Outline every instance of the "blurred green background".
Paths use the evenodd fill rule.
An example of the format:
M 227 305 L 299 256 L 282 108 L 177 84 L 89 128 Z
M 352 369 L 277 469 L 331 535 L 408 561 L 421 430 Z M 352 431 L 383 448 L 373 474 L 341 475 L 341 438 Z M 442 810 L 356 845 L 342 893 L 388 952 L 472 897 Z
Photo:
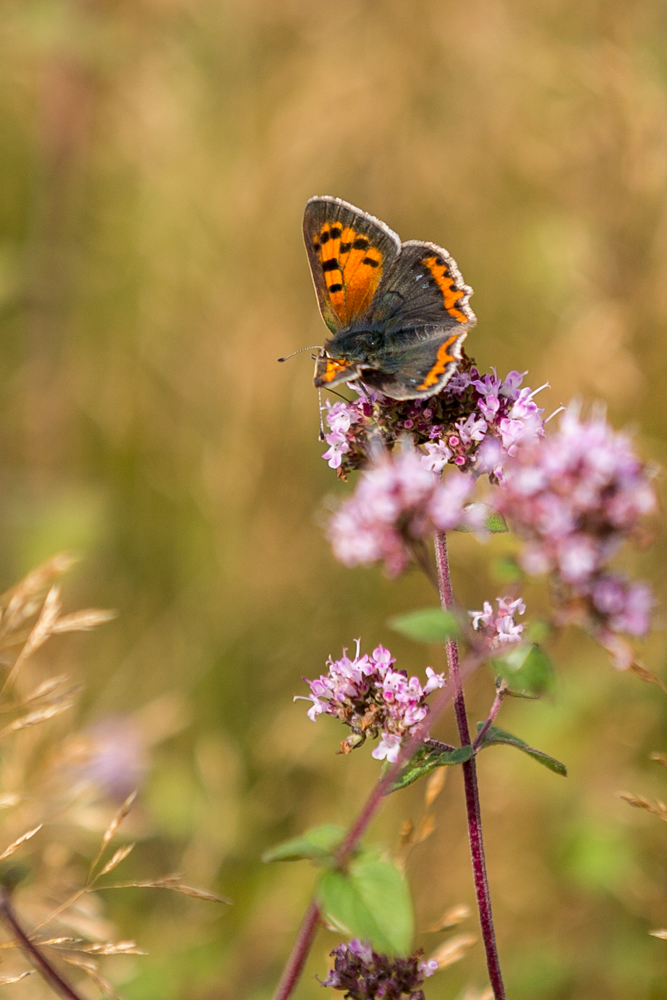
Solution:
M 5 0 L 0 17 L 0 575 L 3 586 L 58 549 L 78 549 L 85 557 L 66 587 L 67 606 L 110 605 L 121 612 L 115 624 L 57 647 L 87 685 L 79 725 L 162 706 L 178 720 L 154 749 L 142 792 L 146 836 L 118 874 L 143 879 L 173 870 L 234 900 L 223 912 L 206 903 L 128 889 L 107 901 L 120 936 L 136 937 L 150 955 L 116 962 L 116 982 L 128 1000 L 268 999 L 308 899 L 313 877 L 306 865 L 262 866 L 261 850 L 317 821 L 349 822 L 378 772 L 367 748 L 346 759 L 334 754 L 342 734 L 331 719 L 312 725 L 293 695 L 356 635 L 368 650 L 382 640 L 411 672 L 442 665 L 441 652 L 414 646 L 387 630 L 390 615 L 434 601 L 417 573 L 389 583 L 378 570 L 344 570 L 335 564 L 321 529 L 324 498 L 346 493 L 322 460 L 308 354 L 279 367 L 276 358 L 324 336 L 300 235 L 303 205 L 311 194 L 337 194 L 386 220 L 403 237 L 445 244 L 474 288 L 478 326 L 465 345 L 483 370 L 526 370 L 548 411 L 571 399 L 604 400 L 614 425 L 636 427 L 641 454 L 663 464 L 667 450 L 667 8 L 657 0 L 338 0 Z M 667 773 L 647 756 L 666 745 L 667 699 L 658 688 L 614 672 L 600 649 L 572 631 L 551 651 L 561 667 L 556 694 L 545 703 L 512 702 L 500 723 L 567 763 L 571 777 L 564 781 L 504 747 L 481 758 L 480 775 L 499 947 L 511 1000 L 664 1000 L 667 996 L 667 944 L 647 932 L 667 925 L 666 827 L 617 798 L 619 789 L 667 799 Z M 424 932 L 450 905 L 473 902 L 460 775 L 452 771 L 438 805 L 438 829 L 414 854 L 409 865 L 422 945 L 429 951 L 443 936 Z M 484 547 L 461 535 L 451 545 L 457 596 L 471 609 L 500 592 L 493 562 L 513 544 L 502 538 Z M 427 982 L 427 997 L 451 1000 L 487 979 L 479 943 L 462 962 Z M 374 827 L 374 837 L 392 848 L 402 821 L 420 815 L 422 788 L 395 795 Z M 338 938 L 322 931 L 298 993 L 305 1000 L 325 995 L 315 980 Z M 629 564 L 665 590 L 665 544 L 661 540 Z M 483 717 L 493 689 L 490 675 L 479 675 L 470 684 L 471 715 Z M 665 633 L 659 630 L 641 652 L 649 668 L 664 673 Z M 534 585 L 524 596 L 538 610 L 545 593 Z

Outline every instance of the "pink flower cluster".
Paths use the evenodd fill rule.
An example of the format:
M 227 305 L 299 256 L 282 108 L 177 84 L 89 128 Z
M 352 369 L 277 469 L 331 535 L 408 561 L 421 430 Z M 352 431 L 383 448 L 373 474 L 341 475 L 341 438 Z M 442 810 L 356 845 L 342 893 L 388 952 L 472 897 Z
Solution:
M 453 395 L 467 402 L 467 416 L 457 419 L 451 428 L 442 427 L 437 435 L 433 427 L 432 440 L 424 445 L 427 454 L 421 461 L 427 469 L 440 473 L 446 464 L 452 463 L 462 469 L 474 468 L 479 473 L 491 472 L 496 478 L 501 478 L 503 457 L 516 455 L 517 447 L 524 439 L 544 435 L 543 410 L 538 408 L 533 398 L 540 389 L 520 388 L 526 373 L 510 372 L 504 380 L 499 379 L 494 368 L 492 375 L 476 378 L 476 369 L 456 373 L 446 388 Z
M 443 482 L 432 472 L 424 468 L 417 451 L 407 446 L 394 453 L 386 453 L 362 474 L 354 494 L 339 507 L 330 520 L 328 532 L 336 557 L 347 566 L 383 562 L 388 575 L 395 576 L 405 569 L 411 557 L 411 545 L 437 531 L 448 531 L 467 520 L 464 505 L 474 485 L 473 478 L 454 473 Z
M 427 715 L 426 697 L 433 691 L 445 685 L 444 675 L 438 675 L 430 667 L 426 667 L 427 683 L 422 687 L 417 677 L 408 677 L 406 672 L 393 669 L 394 659 L 388 650 L 379 645 L 371 654 L 360 655 L 360 643 L 357 639 L 355 659 L 350 659 L 345 649 L 340 660 L 327 660 L 328 673 L 312 681 L 304 678 L 311 691 L 309 698 L 313 703 L 307 714 L 313 722 L 322 713 L 339 717 L 353 732 L 340 746 L 344 753 L 363 743 L 367 737 L 381 736 L 381 742 L 372 754 L 374 758 L 396 761 L 403 740 Z
M 354 443 L 355 433 L 351 428 L 364 422 L 366 417 L 372 417 L 372 405 L 360 398 L 359 400 L 348 402 L 338 401 L 332 405 L 327 405 L 324 409 L 325 418 L 331 432 L 324 436 L 329 448 L 322 456 L 327 462 L 330 468 L 339 469 L 343 461 L 343 457 L 350 451 Z
M 520 561 L 529 574 L 554 573 L 559 583 L 575 598 L 583 600 L 588 612 L 599 625 L 638 636 L 647 632 L 653 598 L 647 583 L 630 581 L 607 568 L 623 541 L 636 533 L 641 517 L 655 510 L 656 498 L 649 471 L 640 461 L 627 434 L 614 432 L 600 413 L 584 421 L 573 406 L 564 414 L 557 432 L 541 440 L 534 439 L 518 449 L 503 471 L 502 488 L 498 490 L 494 502 L 526 542 Z
M 392 447 L 400 438 L 410 437 L 415 445 L 424 449 L 423 464 L 427 470 L 439 473 L 449 463 L 464 471 L 487 472 L 500 477 L 504 455 L 513 455 L 519 443 L 527 437 L 543 434 L 542 410 L 538 408 L 533 398 L 538 391 L 521 387 L 525 373 L 510 372 L 503 381 L 495 373 L 481 377 L 474 367 L 456 373 L 441 393 L 425 399 L 395 401 L 363 386 L 354 389 L 361 395 L 357 400 L 328 403 L 323 411 L 330 431 L 325 437 L 329 447 L 322 457 L 342 475 L 368 464 L 370 431 L 376 432 L 387 447 Z
M 497 648 L 504 645 L 521 642 L 524 625 L 515 622 L 514 615 L 524 615 L 526 608 L 522 598 L 513 599 L 497 597 L 496 600 L 498 604 L 497 613 L 489 602 L 484 602 L 483 611 L 472 611 L 468 612 L 472 619 L 472 625 L 474 629 L 483 632 L 492 648 Z

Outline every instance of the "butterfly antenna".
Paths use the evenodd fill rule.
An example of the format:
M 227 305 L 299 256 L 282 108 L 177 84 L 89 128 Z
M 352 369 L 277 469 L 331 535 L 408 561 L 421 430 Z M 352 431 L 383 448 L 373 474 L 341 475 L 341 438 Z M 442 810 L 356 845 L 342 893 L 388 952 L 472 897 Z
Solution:
M 284 362 L 299 353 L 310 350 L 322 350 L 321 345 L 314 345 L 310 347 L 305 347 L 294 352 L 284 357 L 278 358 L 278 362 Z

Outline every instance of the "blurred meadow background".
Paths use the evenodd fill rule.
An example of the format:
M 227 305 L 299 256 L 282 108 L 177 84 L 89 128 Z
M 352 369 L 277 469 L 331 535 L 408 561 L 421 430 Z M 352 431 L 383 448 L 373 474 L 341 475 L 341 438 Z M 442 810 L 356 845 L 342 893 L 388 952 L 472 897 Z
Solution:
M 442 653 L 396 637 L 385 622 L 393 614 L 435 602 L 418 573 L 389 583 L 379 570 L 345 570 L 335 563 L 320 527 L 326 498 L 347 493 L 319 456 L 317 401 L 308 353 L 280 367 L 277 357 L 324 338 L 302 242 L 302 207 L 311 194 L 337 194 L 385 220 L 404 239 L 428 239 L 448 247 L 472 287 L 478 324 L 465 345 L 482 370 L 526 370 L 548 411 L 575 397 L 606 402 L 613 425 L 635 428 L 641 455 L 664 466 L 667 456 L 667 8 L 657 0 L 338 0 L 5 0 L 0 15 L 0 582 L 3 590 L 57 551 L 77 551 L 82 558 L 63 580 L 64 611 L 91 606 L 117 608 L 119 618 L 88 634 L 55 636 L 36 656 L 32 679 L 65 673 L 84 688 L 75 707 L 16 739 L 2 764 L 1 848 L 28 828 L 36 796 L 49 799 L 45 828 L 17 854 L 36 871 L 15 899 L 27 924 L 39 919 L 38 878 L 82 878 L 117 804 L 136 783 L 141 790 L 127 830 L 138 845 L 112 876 L 130 882 L 181 871 L 186 881 L 230 898 L 231 907 L 138 887 L 90 896 L 78 930 L 136 940 L 147 956 L 111 956 L 101 968 L 126 1000 L 269 999 L 309 896 L 314 876 L 306 864 L 264 866 L 261 851 L 315 823 L 350 821 L 378 773 L 367 747 L 347 759 L 334 754 L 342 734 L 331 719 L 313 725 L 293 696 L 357 635 L 367 651 L 383 641 L 411 673 L 443 665 Z M 551 650 L 560 672 L 552 698 L 504 706 L 501 724 L 568 764 L 566 781 L 501 747 L 481 758 L 480 781 L 500 953 L 511 1000 L 666 1000 L 667 944 L 648 931 L 667 926 L 667 830 L 655 816 L 629 807 L 618 791 L 667 799 L 667 772 L 648 755 L 667 749 L 667 698 L 657 687 L 615 672 L 600 649 L 572 631 Z M 428 952 L 446 937 L 426 930 L 452 905 L 474 905 L 460 774 L 452 769 L 436 807 L 436 828 L 408 864 L 422 945 Z M 496 566 L 514 543 L 504 536 L 483 547 L 463 534 L 451 543 L 455 586 L 463 606 L 476 609 L 502 591 Z M 640 651 L 648 667 L 665 677 L 665 538 L 661 536 L 632 566 L 663 594 L 656 632 Z M 462 961 L 427 982 L 429 1000 L 472 999 L 487 981 L 479 942 Z M 393 850 L 403 821 L 421 815 L 422 787 L 392 797 L 372 835 Z M 336 935 L 321 931 L 297 996 L 317 999 Z M 481 672 L 470 684 L 471 717 L 485 717 L 493 678 Z M 52 994 L 35 976 L 4 989 L 18 1000 L 43 1000 Z M 88 783 L 72 806 L 66 786 L 85 758 Z M 545 590 L 532 584 L 524 594 L 534 612 L 544 605 Z M 0 976 L 24 965 L 0 949 Z M 49 752 L 60 740 L 70 764 Z M 26 800 L 10 798 L 20 778 Z

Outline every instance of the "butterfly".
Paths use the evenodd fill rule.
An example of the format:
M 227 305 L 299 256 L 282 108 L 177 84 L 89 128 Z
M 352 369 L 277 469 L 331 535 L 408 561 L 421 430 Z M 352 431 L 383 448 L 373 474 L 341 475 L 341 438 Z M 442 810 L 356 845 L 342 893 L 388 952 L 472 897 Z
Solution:
M 428 397 L 440 391 L 454 374 L 468 330 L 476 324 L 476 318 L 468 303 L 473 290 L 464 283 L 456 263 L 446 250 L 430 242 L 402 241 L 386 224 L 337 197 L 312 197 L 306 204 L 303 223 L 304 239 L 322 317 L 332 334 L 317 355 L 314 381 L 316 386 L 329 388 L 357 380 L 391 398 L 401 400 Z

